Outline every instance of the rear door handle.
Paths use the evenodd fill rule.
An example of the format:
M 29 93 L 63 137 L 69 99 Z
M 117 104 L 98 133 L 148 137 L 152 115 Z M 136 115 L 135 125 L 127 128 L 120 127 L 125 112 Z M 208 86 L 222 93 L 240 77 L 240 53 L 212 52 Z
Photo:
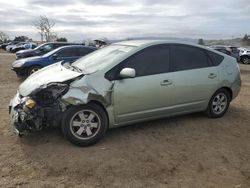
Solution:
M 214 79 L 213 78 L 217 77 L 217 75 L 213 73 L 210 73 L 208 76 L 208 78 Z
M 163 80 L 161 83 L 161 86 L 165 86 L 170 85 L 173 83 L 171 80 L 165 79 L 167 80 Z

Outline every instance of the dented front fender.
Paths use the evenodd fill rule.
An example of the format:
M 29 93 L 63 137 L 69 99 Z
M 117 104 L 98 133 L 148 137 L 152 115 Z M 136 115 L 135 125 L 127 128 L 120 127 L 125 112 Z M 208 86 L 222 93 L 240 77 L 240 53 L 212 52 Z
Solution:
M 103 105 L 108 106 L 111 104 L 111 96 L 112 88 L 114 83 L 105 79 L 102 78 L 104 77 L 95 76 L 91 75 L 91 76 L 87 75 L 82 78 L 83 79 L 77 80 L 71 83 L 68 92 L 64 95 L 62 96 L 61 100 L 66 103 L 68 104 L 77 105 L 82 104 L 86 104 L 91 101 L 98 101 L 102 103 Z

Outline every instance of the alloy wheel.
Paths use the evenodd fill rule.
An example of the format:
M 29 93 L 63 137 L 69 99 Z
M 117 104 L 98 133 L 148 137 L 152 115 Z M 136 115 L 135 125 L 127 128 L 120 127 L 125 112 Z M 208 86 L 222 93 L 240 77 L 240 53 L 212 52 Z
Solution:
M 96 135 L 100 129 L 101 122 L 100 118 L 94 111 L 90 110 L 81 110 L 83 111 L 79 111 L 72 116 L 70 123 L 70 130 L 73 135 L 79 139 L 84 140 L 90 139 Z
M 212 102 L 212 110 L 215 114 L 219 114 L 223 113 L 227 106 L 227 102 L 228 102 L 227 96 L 223 93 L 218 93 L 214 98 Z

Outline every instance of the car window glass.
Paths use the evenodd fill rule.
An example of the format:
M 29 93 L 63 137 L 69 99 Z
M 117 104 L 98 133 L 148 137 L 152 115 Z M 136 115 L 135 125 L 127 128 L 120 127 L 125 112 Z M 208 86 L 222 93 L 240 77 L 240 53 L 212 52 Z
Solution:
M 73 57 L 78 56 L 78 49 L 76 48 L 65 48 L 67 49 L 63 49 L 59 52 L 56 54 L 60 57 Z
M 48 44 L 43 46 L 40 48 L 40 51 L 48 52 L 52 50 L 53 46 L 52 44 Z
M 137 53 L 131 57 L 126 60 L 125 61 L 122 67 L 123 68 L 134 68 L 136 72 L 136 76 L 141 76 L 150 75 L 168 72 L 169 70 L 170 54 L 170 50 L 169 45 L 155 45 L 157 46 L 150 47 L 143 50 Z
M 80 56 L 84 56 L 89 53 L 95 50 L 91 49 L 85 48 L 78 48 L 77 51 L 77 55 Z
M 209 66 L 208 62 L 208 58 L 204 50 L 194 47 L 186 45 L 173 45 L 172 50 L 172 56 L 171 67 L 172 71 L 178 71 L 187 70 L 191 69 L 204 68 Z
M 54 44 L 54 49 L 58 48 L 59 47 L 66 46 L 68 44 L 65 44 L 61 43 L 63 44 L 57 43 L 59 44 Z
M 212 63 L 216 66 L 217 66 L 223 61 L 224 57 L 223 56 L 218 54 L 211 51 L 208 51 L 207 49 L 207 53 L 212 61 Z
M 30 46 L 30 44 L 24 44 L 24 48 L 29 48 Z

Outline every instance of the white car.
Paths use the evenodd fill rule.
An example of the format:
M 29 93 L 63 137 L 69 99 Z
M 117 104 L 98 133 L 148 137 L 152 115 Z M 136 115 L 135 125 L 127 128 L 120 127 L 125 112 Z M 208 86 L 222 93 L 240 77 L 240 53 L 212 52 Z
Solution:
M 239 51 L 240 61 L 244 64 L 250 64 L 250 47 L 246 48 L 239 48 L 240 52 Z
M 21 42 L 17 44 L 13 44 L 6 46 L 6 51 L 11 52 L 12 49 L 19 45 L 22 45 L 28 43 L 26 42 Z
M 25 44 L 21 43 L 13 47 L 11 50 L 12 53 L 15 53 L 21 50 L 33 49 L 37 47 L 37 44 L 29 42 L 27 43 L 23 43 Z

